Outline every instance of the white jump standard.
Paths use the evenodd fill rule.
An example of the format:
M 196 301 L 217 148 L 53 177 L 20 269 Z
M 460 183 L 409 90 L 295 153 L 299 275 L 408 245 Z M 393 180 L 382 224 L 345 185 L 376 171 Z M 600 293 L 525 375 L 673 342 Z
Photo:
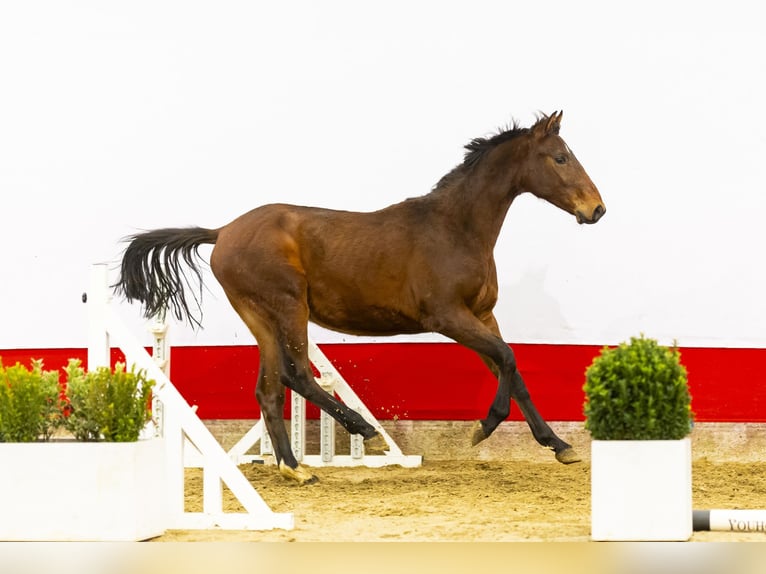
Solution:
M 168 480 L 166 484 L 158 484 L 157 488 L 165 489 L 167 493 L 167 529 L 225 529 L 248 530 L 292 529 L 294 525 L 293 514 L 273 512 L 212 435 L 156 362 L 130 334 L 127 329 L 110 309 L 106 264 L 92 265 L 90 284 L 87 298 L 89 323 L 88 365 L 90 369 L 110 364 L 110 349 L 112 345 L 119 347 L 125 355 L 127 364 L 145 370 L 148 377 L 157 381 L 152 394 L 161 404 L 161 417 L 158 431 L 165 442 L 165 460 Z M 186 512 L 184 508 L 184 446 L 187 442 L 192 444 L 201 457 L 203 472 L 203 512 Z M 246 511 L 237 513 L 223 512 L 222 483 L 226 485 Z

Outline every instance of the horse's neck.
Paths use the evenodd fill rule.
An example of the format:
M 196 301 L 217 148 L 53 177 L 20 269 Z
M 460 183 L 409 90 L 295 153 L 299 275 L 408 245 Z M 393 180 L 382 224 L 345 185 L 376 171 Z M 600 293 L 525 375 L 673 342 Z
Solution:
M 475 169 L 473 174 L 466 176 L 433 194 L 434 200 L 441 204 L 441 210 L 447 217 L 460 224 L 455 227 L 464 230 L 472 241 L 477 241 L 490 249 L 494 248 L 509 208 L 518 191 L 513 184 L 513 180 L 510 176 L 502 179 L 485 177 L 481 171 Z

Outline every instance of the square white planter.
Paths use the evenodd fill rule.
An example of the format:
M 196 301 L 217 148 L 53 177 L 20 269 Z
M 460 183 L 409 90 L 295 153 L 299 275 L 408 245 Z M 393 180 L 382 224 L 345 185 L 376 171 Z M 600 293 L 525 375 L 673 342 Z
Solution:
M 692 536 L 692 474 L 691 439 L 687 437 L 681 440 L 613 441 L 593 440 L 591 444 L 591 538 L 600 541 L 686 541 Z
M 53 441 L 45 443 L 0 443 L 0 541 L 136 541 L 158 536 L 164 532 L 167 524 L 166 499 L 166 475 L 164 439 L 154 438 L 126 443 L 92 443 L 69 441 Z

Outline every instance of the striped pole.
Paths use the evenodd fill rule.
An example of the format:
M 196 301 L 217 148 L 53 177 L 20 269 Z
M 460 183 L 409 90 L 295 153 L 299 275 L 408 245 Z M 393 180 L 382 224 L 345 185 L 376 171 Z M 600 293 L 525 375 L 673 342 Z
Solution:
M 693 531 L 757 532 L 766 533 L 766 509 L 713 509 L 709 510 L 693 510 Z

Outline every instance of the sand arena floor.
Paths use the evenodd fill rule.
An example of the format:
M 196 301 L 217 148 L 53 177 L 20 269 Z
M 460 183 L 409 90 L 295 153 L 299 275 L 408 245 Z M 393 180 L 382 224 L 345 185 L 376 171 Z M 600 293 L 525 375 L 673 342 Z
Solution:
M 418 468 L 387 467 L 379 468 L 315 468 L 319 483 L 302 487 L 284 479 L 272 465 L 248 464 L 240 467 L 273 511 L 294 513 L 294 530 L 252 531 L 169 531 L 156 541 L 293 541 L 310 542 L 445 541 L 454 542 L 555 541 L 588 542 L 590 530 L 590 486 L 589 437 L 576 423 L 563 424 L 560 432 L 583 454 L 584 462 L 566 466 L 556 463 L 550 453 L 536 446 L 523 424 L 507 423 L 483 445 L 471 449 L 464 444 L 468 426 L 461 423 L 393 425 L 389 431 L 407 454 L 424 454 L 424 463 Z M 693 433 L 693 508 L 766 508 L 766 460 L 761 460 L 766 431 L 762 425 L 699 425 Z M 201 511 L 202 475 L 199 469 L 187 469 L 186 508 L 191 511 Z M 766 541 L 765 533 L 695 532 L 691 541 Z M 240 505 L 225 491 L 227 510 L 236 511 Z M 216 429 L 222 443 L 234 440 L 220 427 Z

